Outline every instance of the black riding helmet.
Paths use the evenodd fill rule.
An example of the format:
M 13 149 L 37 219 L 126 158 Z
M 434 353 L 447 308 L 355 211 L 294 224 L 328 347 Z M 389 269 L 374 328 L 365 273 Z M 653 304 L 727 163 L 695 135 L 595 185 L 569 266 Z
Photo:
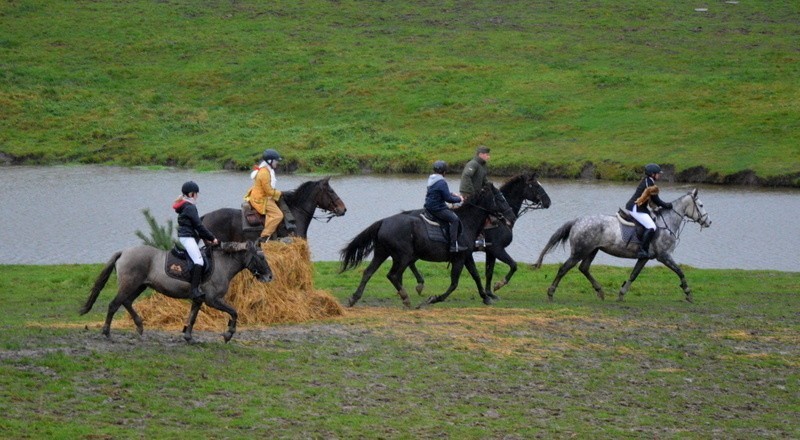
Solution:
M 186 181 L 182 186 L 182 194 L 187 196 L 192 193 L 199 193 L 199 188 L 198 184 L 193 181 Z
M 434 173 L 443 174 L 447 171 L 447 163 L 442 160 L 438 160 L 433 163 L 433 171 Z
M 649 176 L 662 172 L 661 168 L 658 164 L 652 163 L 645 165 L 645 174 Z
M 279 161 L 283 160 L 279 153 L 276 150 L 272 149 L 266 149 L 263 153 L 262 157 L 264 161 L 268 161 L 275 160 Z

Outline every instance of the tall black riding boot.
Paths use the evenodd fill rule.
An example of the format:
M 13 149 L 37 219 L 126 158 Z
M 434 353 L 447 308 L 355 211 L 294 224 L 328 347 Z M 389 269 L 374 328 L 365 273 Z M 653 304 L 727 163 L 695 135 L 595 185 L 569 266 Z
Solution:
M 656 231 L 652 229 L 646 229 L 643 234 L 641 243 L 639 251 L 636 258 L 650 258 L 649 249 L 650 243 Z
M 465 249 L 460 249 L 458 243 L 458 224 L 452 224 L 449 226 L 450 244 L 450 252 L 455 253 Z
M 204 295 L 200 288 L 201 281 L 204 267 L 205 266 L 196 264 L 192 266 L 191 273 L 191 299 L 196 299 L 201 297 Z

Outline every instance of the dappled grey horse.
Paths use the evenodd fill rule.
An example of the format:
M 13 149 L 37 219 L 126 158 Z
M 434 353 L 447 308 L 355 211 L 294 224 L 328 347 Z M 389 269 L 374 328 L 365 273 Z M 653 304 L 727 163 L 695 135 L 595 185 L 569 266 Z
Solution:
M 580 261 L 579 269 L 591 283 L 600 299 L 605 297 L 602 287 L 590 273 L 590 265 L 600 250 L 617 257 L 636 259 L 640 243 L 634 241 L 630 242 L 623 238 L 623 226 L 615 215 L 594 215 L 580 217 L 564 224 L 554 233 L 540 255 L 533 268 L 541 267 L 544 256 L 559 243 L 569 242 L 571 250 L 569 258 L 564 262 L 548 290 L 548 299 L 552 301 L 554 293 L 562 277 Z M 697 195 L 699 191 L 695 189 L 672 202 L 673 208 L 658 211 L 655 220 L 657 231 L 651 243 L 650 250 L 651 256 L 675 272 L 679 277 L 687 301 L 692 302 L 692 295 L 682 271 L 671 255 L 678 242 L 681 231 L 686 222 L 697 222 L 702 228 L 711 226 L 710 219 Z M 636 263 L 629 278 L 620 289 L 618 300 L 622 301 L 625 294 L 650 258 L 639 258 Z
M 133 301 L 149 287 L 161 293 L 174 298 L 190 298 L 191 287 L 189 282 L 170 277 L 165 272 L 165 263 L 168 251 L 142 245 L 125 249 L 114 254 L 108 262 L 96 280 L 87 300 L 80 310 L 81 315 L 87 313 L 92 307 L 113 272 L 116 268 L 118 281 L 118 293 L 108 306 L 108 313 L 101 333 L 109 337 L 112 318 L 120 306 L 124 306 L 132 318 L 140 335 L 144 332 L 142 319 L 132 307 Z M 212 249 L 213 270 L 209 278 L 200 285 L 205 295 L 193 301 L 187 324 L 184 328 L 184 339 L 188 342 L 192 342 L 192 329 L 202 303 L 231 315 L 227 331 L 222 335 L 227 343 L 236 331 L 237 311 L 224 300 L 232 278 L 246 268 L 261 282 L 268 282 L 272 280 L 272 273 L 262 249 L 253 242 L 226 242 Z

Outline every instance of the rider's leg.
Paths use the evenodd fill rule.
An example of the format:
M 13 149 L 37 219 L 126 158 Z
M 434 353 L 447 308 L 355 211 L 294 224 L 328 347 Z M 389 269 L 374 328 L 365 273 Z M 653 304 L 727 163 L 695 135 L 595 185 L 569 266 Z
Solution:
M 193 299 L 201 297 L 203 294 L 200 287 L 204 265 L 204 261 L 201 254 L 196 240 L 191 237 L 180 237 L 179 239 L 181 243 L 186 250 L 193 263 L 190 274 L 191 274 L 191 293 L 190 297 Z
M 642 238 L 642 241 L 636 258 L 649 258 L 649 245 L 655 233 L 656 226 L 653 220 L 647 212 L 638 212 L 637 207 L 635 204 L 633 208 L 630 212 L 635 219 L 646 228 Z
M 639 250 L 637 254 L 637 258 L 648 258 L 650 257 L 649 253 L 649 249 L 650 243 L 655 233 L 655 229 L 646 229 L 643 235 L 641 244 Z
M 261 234 L 261 237 L 269 238 L 277 229 L 284 217 L 283 213 L 274 200 L 268 199 L 265 205 L 265 210 L 266 218 L 264 228 Z

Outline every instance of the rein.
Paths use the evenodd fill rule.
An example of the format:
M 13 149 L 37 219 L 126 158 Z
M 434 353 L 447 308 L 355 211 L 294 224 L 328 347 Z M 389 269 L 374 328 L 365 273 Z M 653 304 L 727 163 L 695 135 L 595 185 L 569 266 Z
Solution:
M 700 218 L 695 220 L 687 214 L 681 214 L 673 209 L 669 209 L 674 213 L 681 218 L 681 222 L 676 231 L 673 231 L 669 226 L 667 222 L 660 211 L 658 214 L 662 221 L 665 229 L 679 241 L 680 240 L 680 236 L 686 225 L 690 222 L 700 224 L 701 231 L 704 227 L 703 224 L 708 217 L 708 213 L 703 214 Z M 693 214 L 697 214 L 699 210 L 696 199 L 692 197 Z
M 541 201 L 537 203 L 532 202 L 526 199 L 522 203 L 522 208 L 517 216 L 518 218 L 530 211 L 541 209 L 543 209 L 543 205 Z

